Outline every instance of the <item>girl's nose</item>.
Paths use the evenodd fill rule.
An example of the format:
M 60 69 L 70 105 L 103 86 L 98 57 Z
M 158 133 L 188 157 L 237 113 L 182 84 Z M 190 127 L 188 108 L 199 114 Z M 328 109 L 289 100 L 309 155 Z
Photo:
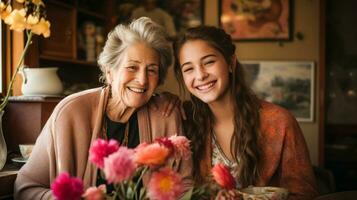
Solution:
M 198 68 L 197 69 L 197 79 L 201 81 L 207 78 L 208 77 L 208 73 L 203 69 L 200 67 Z

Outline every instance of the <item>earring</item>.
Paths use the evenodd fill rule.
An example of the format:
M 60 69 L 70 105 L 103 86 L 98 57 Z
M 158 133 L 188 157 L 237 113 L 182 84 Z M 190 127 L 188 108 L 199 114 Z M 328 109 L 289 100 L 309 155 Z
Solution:
M 112 98 L 112 88 L 111 84 L 108 84 L 109 94 L 109 98 Z

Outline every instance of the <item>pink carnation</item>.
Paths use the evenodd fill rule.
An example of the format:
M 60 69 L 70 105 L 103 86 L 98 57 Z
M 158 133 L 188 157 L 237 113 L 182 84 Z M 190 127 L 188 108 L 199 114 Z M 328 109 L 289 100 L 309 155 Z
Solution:
M 118 151 L 112 154 L 104 160 L 104 171 L 106 179 L 109 183 L 119 183 L 130 178 L 134 173 L 137 167 L 133 159 L 134 157 L 134 150 L 126 148 L 127 147 L 120 147 Z
M 90 153 L 89 160 L 97 166 L 98 168 L 103 169 L 104 165 L 104 158 L 108 157 L 111 154 L 115 152 L 119 149 L 119 145 L 116 140 L 109 140 L 109 142 L 106 140 L 101 139 L 97 139 L 97 140 L 93 142 L 92 146 L 91 146 L 89 151 Z
M 174 200 L 179 198 L 184 191 L 184 190 L 181 177 L 177 173 L 172 170 L 167 168 L 164 168 L 156 172 L 153 173 L 147 187 L 148 191 L 148 196 L 150 199 L 161 200 Z
M 149 144 L 144 143 L 146 144 L 140 145 L 136 148 L 135 161 L 138 164 L 156 166 L 164 164 L 170 153 L 170 150 L 164 146 L 157 143 Z
M 234 177 L 231 174 L 228 168 L 223 164 L 221 163 L 217 163 L 211 170 L 211 172 L 215 181 L 219 184 L 222 188 L 230 190 L 235 188 L 236 184 Z
M 168 139 L 173 143 L 174 147 L 175 155 L 176 158 L 183 158 L 186 160 L 190 158 L 191 156 L 190 142 L 186 137 L 182 136 L 172 136 Z
M 81 179 L 73 177 L 69 177 L 71 176 L 67 173 L 66 172 L 59 174 L 52 184 L 51 183 L 51 187 L 52 193 L 56 200 L 80 200 L 83 193 L 84 189 L 83 183 Z
M 105 198 L 106 188 L 107 187 L 103 184 L 98 187 L 89 187 L 82 196 L 85 200 L 104 200 Z

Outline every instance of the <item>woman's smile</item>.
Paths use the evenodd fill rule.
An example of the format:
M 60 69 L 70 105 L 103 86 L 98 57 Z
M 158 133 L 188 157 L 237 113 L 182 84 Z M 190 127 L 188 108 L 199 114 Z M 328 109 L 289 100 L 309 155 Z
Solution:
M 129 90 L 135 93 L 143 93 L 147 91 L 147 89 L 134 87 L 127 87 Z

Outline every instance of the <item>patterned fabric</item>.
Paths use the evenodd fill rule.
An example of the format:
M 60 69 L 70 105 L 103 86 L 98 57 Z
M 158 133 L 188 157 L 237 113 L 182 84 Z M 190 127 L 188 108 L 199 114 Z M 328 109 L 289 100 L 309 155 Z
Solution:
M 221 163 L 228 167 L 232 169 L 237 166 L 237 163 L 230 160 L 227 157 L 224 153 L 220 146 L 216 140 L 215 136 L 212 136 L 212 166 L 217 165 L 215 164 Z
M 238 174 L 238 163 L 230 160 L 225 154 L 219 144 L 215 136 L 215 134 L 212 134 L 212 166 L 217 165 L 215 164 L 221 163 L 230 168 L 230 171 L 232 175 L 236 178 L 237 188 L 237 189 L 241 188 L 241 184 L 239 183 Z

